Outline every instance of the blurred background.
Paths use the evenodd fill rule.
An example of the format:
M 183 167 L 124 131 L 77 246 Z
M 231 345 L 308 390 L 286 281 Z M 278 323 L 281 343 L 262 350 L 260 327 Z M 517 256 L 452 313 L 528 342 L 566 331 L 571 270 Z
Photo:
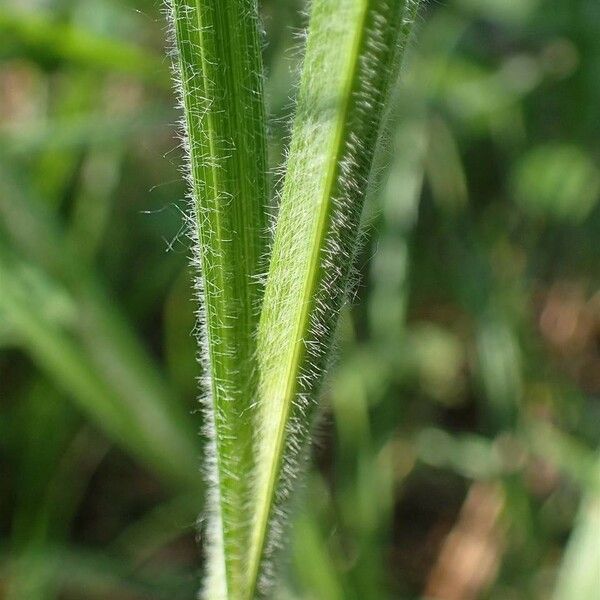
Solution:
M 360 275 L 340 327 L 338 358 L 328 381 L 312 464 L 292 528 L 285 576 L 275 598 L 294 600 L 398 599 L 589 600 L 600 598 L 600 206 L 600 2 L 594 0 L 447 0 L 423 8 L 395 107 L 396 123 L 384 161 L 389 167 L 378 195 L 369 200 L 365 216 L 366 240 L 357 265 Z M 165 45 L 166 26 L 160 0 L 1 0 L 0 17 L 0 597 L 9 600 L 190 599 L 198 588 L 203 551 L 194 526 L 204 495 L 199 473 L 202 421 L 196 400 L 197 366 L 180 151 Z M 280 163 L 292 105 L 303 4 L 294 0 L 262 0 L 274 168 Z

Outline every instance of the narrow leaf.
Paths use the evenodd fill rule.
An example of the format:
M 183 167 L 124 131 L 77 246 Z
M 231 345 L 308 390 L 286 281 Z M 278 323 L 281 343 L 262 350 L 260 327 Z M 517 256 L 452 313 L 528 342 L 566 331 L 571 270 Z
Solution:
M 4 49 L 16 45 L 20 54 L 44 57 L 45 61 L 52 59 L 65 60 L 85 68 L 91 68 L 101 71 L 118 72 L 130 75 L 161 87 L 169 85 L 168 71 L 160 57 L 131 43 L 109 37 L 100 36 L 93 32 L 82 29 L 71 23 L 56 22 L 53 12 L 41 16 L 39 10 L 14 10 L 4 3 L 0 9 L 0 33 Z
M 0 165 L 0 310 L 15 339 L 48 374 L 88 415 L 98 427 L 169 481 L 193 489 L 199 488 L 196 466 L 198 447 L 192 424 L 184 408 L 173 396 L 158 367 L 145 350 L 108 291 L 102 287 L 95 273 L 83 262 L 68 242 L 64 230 L 39 197 L 35 196 L 24 178 Z
M 69 335 L 74 323 L 83 320 L 72 297 L 33 265 L 21 263 L 0 242 L 0 279 L 2 283 L 0 295 L 0 308 L 4 318 L 14 329 L 16 340 L 40 367 L 47 372 L 60 387 L 68 392 L 78 406 L 115 441 L 135 455 L 142 463 L 151 467 L 168 481 L 189 489 L 200 489 L 195 474 L 196 451 L 193 434 L 182 411 L 157 394 L 150 383 L 136 393 L 130 382 L 137 383 L 137 374 L 128 370 L 129 366 L 118 361 L 121 350 L 117 342 L 108 348 L 113 351 L 113 361 L 105 370 L 98 367 L 82 339 Z
M 184 109 L 193 215 L 192 234 L 196 240 L 196 263 L 202 273 L 197 289 L 202 311 L 204 356 L 208 374 L 206 405 L 207 434 L 209 439 L 207 472 L 212 484 L 212 497 L 209 502 L 209 560 L 205 594 L 210 600 L 239 597 L 243 576 L 242 557 L 248 534 L 247 482 L 252 463 L 252 436 L 249 410 L 255 399 L 255 334 L 258 321 L 261 262 L 265 249 L 267 179 L 265 118 L 262 85 L 262 67 L 256 1 L 252 0 L 171 0 L 171 12 L 177 52 L 176 74 L 180 81 L 180 97 Z
M 569 541 L 566 547 L 558 574 L 557 584 L 553 596 L 553 600 L 587 600 L 593 598 L 597 595 L 600 575 L 600 545 L 598 541 L 598 533 L 600 529 L 600 457 L 597 457 L 591 467 L 589 486 L 585 490 Z
M 371 164 L 382 126 L 391 84 L 396 80 L 401 56 L 418 3 L 413 0 L 315 0 L 312 5 L 308 38 L 290 150 L 259 329 L 258 342 L 260 374 L 253 526 L 249 559 L 247 599 L 267 592 L 269 586 L 272 554 L 280 542 L 282 519 L 307 444 L 315 410 L 317 393 L 325 371 L 337 318 L 344 300 L 357 243 L 360 216 L 369 181 Z

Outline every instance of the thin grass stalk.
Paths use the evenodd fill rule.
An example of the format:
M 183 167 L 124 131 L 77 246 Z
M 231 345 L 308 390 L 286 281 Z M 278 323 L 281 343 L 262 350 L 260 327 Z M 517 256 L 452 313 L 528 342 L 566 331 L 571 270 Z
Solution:
M 296 113 L 259 328 L 258 347 L 260 373 L 253 500 L 254 512 L 248 564 L 247 599 L 267 595 L 273 576 L 273 556 L 280 543 L 287 506 L 308 445 L 310 429 L 316 412 L 316 399 L 331 351 L 333 333 L 346 293 L 358 238 L 360 215 L 369 182 L 371 163 L 381 133 L 389 90 L 397 78 L 399 65 L 417 6 L 415 0 L 313 0 Z
M 208 437 L 207 471 L 212 493 L 208 503 L 208 563 L 204 594 L 210 600 L 239 598 L 243 582 L 243 552 L 247 544 L 249 521 L 247 498 L 248 475 L 252 467 L 252 421 L 249 416 L 257 378 L 255 344 L 259 310 L 261 261 L 265 255 L 267 186 L 266 136 L 261 54 L 256 1 L 252 0 L 171 0 L 171 17 L 176 45 L 176 72 L 184 115 L 192 205 L 191 231 L 196 251 L 195 264 L 203 276 L 196 281 L 201 310 L 203 359 L 207 375 L 205 405 L 206 432 Z

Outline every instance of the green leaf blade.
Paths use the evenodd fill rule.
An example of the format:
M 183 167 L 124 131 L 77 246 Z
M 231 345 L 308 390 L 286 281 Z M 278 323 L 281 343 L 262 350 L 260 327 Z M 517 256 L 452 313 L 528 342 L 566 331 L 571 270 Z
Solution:
M 205 594 L 210 599 L 239 597 L 243 579 L 243 552 L 248 534 L 247 475 L 252 467 L 252 432 L 251 407 L 255 400 L 256 366 L 255 336 L 261 291 L 260 279 L 262 260 L 266 254 L 267 200 L 266 132 L 258 18 L 255 0 L 198 0 L 194 3 L 181 0 L 171 0 L 172 20 L 178 54 L 176 73 L 180 80 L 180 94 L 184 112 L 193 213 L 192 234 L 196 239 L 196 263 L 202 275 L 197 288 L 202 310 L 204 355 L 209 375 L 206 387 L 211 393 L 205 400 L 209 446 L 207 470 L 213 493 L 209 506 L 209 555 Z
M 325 372 L 337 319 L 345 297 L 357 240 L 362 205 L 368 186 L 371 164 L 382 126 L 389 89 L 394 80 L 417 3 L 398 0 L 318 0 L 313 2 L 296 115 L 258 335 L 260 373 L 253 525 L 249 559 L 248 599 L 269 589 L 271 559 L 279 542 L 282 518 L 309 439 L 319 387 Z

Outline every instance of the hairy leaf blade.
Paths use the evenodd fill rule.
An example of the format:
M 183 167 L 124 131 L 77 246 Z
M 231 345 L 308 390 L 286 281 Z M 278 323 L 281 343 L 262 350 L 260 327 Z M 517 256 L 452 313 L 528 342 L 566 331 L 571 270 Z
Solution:
M 209 504 L 209 560 L 205 594 L 210 599 L 239 597 L 243 579 L 243 550 L 247 544 L 249 521 L 247 502 L 247 482 L 252 463 L 252 424 L 250 408 L 255 399 L 256 367 L 255 339 L 260 297 L 260 265 L 265 253 L 267 182 L 266 135 L 257 9 L 255 0 L 195 0 L 171 0 L 177 55 L 176 73 L 180 80 L 180 94 L 184 111 L 193 211 L 192 235 L 196 238 L 196 262 L 203 276 L 197 287 L 202 310 L 204 353 L 209 375 L 210 398 L 206 399 L 207 434 L 210 444 L 207 471 L 212 483 L 212 498 Z
M 285 507 L 307 443 L 319 386 L 325 371 L 337 318 L 345 297 L 353 256 L 357 245 L 360 214 L 368 186 L 371 164 L 384 119 L 385 103 L 391 85 L 394 81 L 417 6 L 414 0 L 314 0 L 312 7 L 308 38 L 290 150 L 259 328 L 258 345 L 260 373 L 253 525 L 249 559 L 248 599 L 267 591 L 271 577 L 270 560 L 278 544 Z

